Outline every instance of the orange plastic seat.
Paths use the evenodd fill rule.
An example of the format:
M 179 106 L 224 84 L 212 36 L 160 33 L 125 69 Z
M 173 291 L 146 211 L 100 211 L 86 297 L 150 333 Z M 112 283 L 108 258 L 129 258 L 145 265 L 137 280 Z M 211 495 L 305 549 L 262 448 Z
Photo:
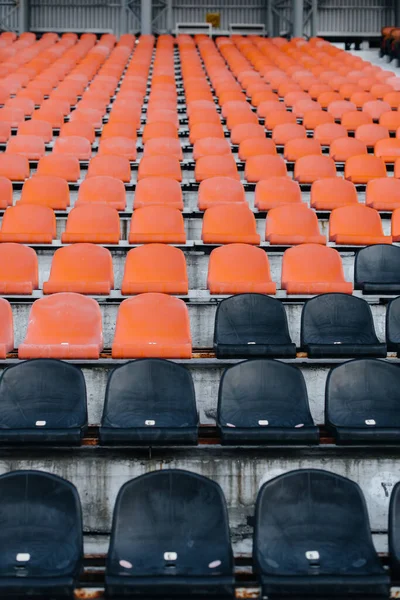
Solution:
M 7 100 L 4 104 L 5 107 L 10 108 L 20 108 L 23 112 L 25 116 L 31 116 L 35 108 L 35 105 L 32 99 L 24 97 L 12 97 Z
M 95 130 L 93 126 L 89 123 L 81 122 L 68 122 L 64 123 L 60 130 L 59 137 L 61 138 L 79 136 L 88 140 L 91 145 L 95 139 Z
M 275 110 L 268 113 L 265 119 L 265 128 L 272 131 L 279 125 L 285 125 L 283 124 L 292 125 L 297 125 L 297 119 L 294 113 L 279 110 Z
M 110 244 L 118 244 L 120 239 L 120 221 L 118 213 L 114 208 L 104 205 L 81 204 L 71 210 L 67 219 L 65 232 L 61 234 L 61 240 L 62 244 L 79 243 Z
M 326 237 L 320 234 L 317 215 L 303 203 L 299 204 L 287 204 L 271 209 L 268 213 L 266 221 L 266 226 L 265 239 L 272 245 L 296 245 L 305 243 L 326 244 Z
M 199 185 L 198 196 L 198 204 L 199 210 L 205 210 L 209 208 L 220 204 L 241 203 L 246 202 L 245 193 L 242 183 L 236 179 L 224 176 L 220 176 L 203 180 Z
M 111 155 L 97 155 L 90 160 L 90 161 L 87 173 L 87 178 L 102 176 L 107 176 L 125 182 L 129 183 L 131 179 L 131 172 L 130 163 L 127 157 Z
M 5 211 L 2 222 L 0 233 L 0 242 L 19 242 L 29 244 L 51 244 L 52 240 L 56 238 L 56 221 L 54 213 L 51 209 L 45 206 L 18 204 L 20 205 L 10 207 Z
M 390 104 L 381 100 L 374 100 L 367 102 L 363 105 L 362 110 L 371 116 L 374 121 L 378 121 L 383 113 L 391 111 Z
M 117 210 L 125 210 L 126 206 L 126 191 L 123 182 L 119 179 L 106 175 L 99 175 L 86 178 L 80 185 L 78 194 L 78 198 L 75 207 L 86 204 L 99 205 L 106 205 Z
M 258 156 L 252 156 L 246 161 L 245 170 L 245 179 L 249 182 L 256 182 L 276 176 L 283 177 L 287 175 L 286 163 L 281 156 L 265 155 L 260 155 Z
M 2 107 L 4 108 L 0 108 L 0 122 L 5 122 L 9 124 L 13 128 L 18 128 L 19 124 L 23 122 L 25 118 L 24 112 L 22 109 L 18 108 Z
M 336 162 L 345 162 L 349 157 L 363 154 L 367 154 L 367 148 L 366 144 L 362 141 L 354 138 L 346 137 L 336 139 L 331 143 L 330 148 L 329 156 Z
M 130 138 L 126 137 L 112 137 L 101 141 L 100 142 L 98 153 L 101 155 L 110 155 L 121 156 L 126 157 L 130 161 L 135 161 L 137 156 L 136 141 Z
M 400 208 L 400 180 L 393 177 L 386 177 L 382 178 L 374 179 L 368 182 L 366 189 L 365 202 L 367 206 L 377 210 L 386 211 L 391 211 Z
M 297 138 L 307 138 L 306 128 L 301 125 L 297 124 L 281 124 L 275 126 L 272 132 L 272 139 L 276 145 L 285 145 L 287 141 Z
M 33 119 L 22 122 L 18 127 L 18 136 L 36 136 L 41 137 L 44 143 L 49 143 L 52 139 L 53 131 L 51 125 L 47 121 L 31 120 Z
M 136 186 L 134 197 L 134 209 L 140 208 L 146 206 L 168 206 L 182 211 L 184 207 L 181 187 L 178 181 L 165 177 L 149 177 L 139 181 Z
M 153 108 L 148 108 L 146 117 L 146 123 L 172 123 L 177 129 L 179 126 L 179 121 L 178 116 L 176 110 L 167 109 L 155 107 Z
M 188 309 L 183 301 L 170 295 L 157 293 L 146 293 L 123 301 L 120 306 L 117 318 L 115 335 L 112 347 L 112 358 L 141 358 L 148 357 L 171 358 L 192 358 L 192 347 Z
M 386 177 L 386 169 L 385 164 L 382 158 L 371 155 L 363 155 L 353 156 L 348 159 L 345 164 L 345 178 L 355 183 L 363 184 L 373 179 L 384 177 Z
M 124 273 L 121 290 L 122 295 L 140 294 L 148 292 L 157 292 L 161 293 L 187 295 L 188 293 L 188 280 L 185 256 L 181 249 L 163 244 L 147 244 L 131 250 L 127 254 Z
M 334 123 L 328 123 L 319 125 L 315 128 L 314 133 L 314 139 L 318 141 L 322 145 L 329 146 L 335 140 L 340 138 L 347 137 L 347 130 L 341 125 Z
M 310 204 L 313 209 L 324 211 L 329 211 L 342 206 L 358 203 L 357 192 L 354 184 L 340 177 L 334 177 L 332 178 L 326 178 L 315 181 L 312 185 L 311 190 L 311 200 Z
M 0 176 L 0 209 L 5 209 L 9 206 L 12 206 L 13 200 L 13 187 L 11 182 L 8 178 Z
M 27 157 L 18 154 L 14 154 L 2 153 L 0 156 L 0 176 L 8 179 L 12 181 L 23 181 L 29 177 L 29 162 Z
M 53 105 L 54 106 L 43 106 L 32 113 L 32 119 L 35 120 L 46 121 L 50 124 L 52 128 L 61 128 L 64 122 L 64 115 L 62 110 Z
M 287 294 L 319 294 L 336 292 L 351 294 L 353 289 L 352 284 L 344 280 L 344 276 L 343 267 L 340 255 L 335 249 L 316 244 L 302 244 L 285 251 L 282 262 L 282 289 L 286 290 Z
M 380 157 L 384 160 L 385 163 L 390 163 L 395 162 L 396 159 L 400 157 L 400 139 L 396 138 L 385 138 L 387 139 L 382 139 L 376 142 L 375 146 L 374 151 L 375 156 Z
M 357 109 L 356 105 L 352 102 L 346 100 L 337 100 L 329 103 L 327 107 L 327 111 L 333 116 L 335 120 L 341 120 L 346 113 L 355 111 Z
M 341 121 L 341 125 L 348 131 L 355 131 L 359 126 L 364 125 L 372 125 L 373 123 L 371 116 L 364 112 L 355 110 L 357 111 L 350 111 L 345 113 L 342 117 Z
M 130 244 L 138 244 L 159 242 L 161 243 L 182 244 L 186 244 L 186 236 L 183 217 L 181 212 L 177 209 L 169 206 L 155 206 L 151 205 L 136 209 L 133 214 L 130 224 L 129 241 Z
M 40 159 L 37 169 L 37 174 L 44 176 L 54 176 L 63 178 L 67 181 L 74 182 L 80 178 L 80 168 L 78 159 L 76 157 L 65 155 L 49 154 L 51 155 L 46 155 Z
M 294 179 L 300 183 L 309 184 L 319 179 L 336 176 L 336 170 L 335 163 L 332 158 L 320 155 L 308 155 L 299 158 L 295 164 L 294 175 Z
M 190 144 L 195 144 L 199 140 L 203 138 L 224 138 L 225 136 L 223 128 L 221 124 L 205 123 L 197 123 L 190 128 L 189 138 Z
M 400 208 L 396 208 L 393 212 L 392 216 L 391 225 L 391 231 L 393 242 L 399 242 L 400 240 Z
M 172 123 L 168 122 L 152 122 L 154 123 L 149 123 L 144 126 L 142 136 L 142 141 L 144 144 L 149 140 L 155 138 L 160 138 L 164 137 L 171 138 L 178 138 L 177 126 Z
M 367 102 L 374 101 L 375 99 L 373 95 L 369 92 L 365 91 L 355 91 L 351 96 L 351 100 L 355 105 L 357 108 L 362 109 L 362 108 Z
M 176 158 L 181 161 L 183 157 L 182 147 L 179 139 L 169 138 L 153 138 L 147 142 L 144 147 L 144 156 L 171 156 Z
M 396 132 L 400 126 L 400 111 L 392 111 L 388 112 L 385 112 L 380 116 L 379 121 L 380 125 L 387 128 L 390 133 Z
M 24 182 L 22 190 L 21 197 L 17 204 L 33 204 L 46 206 L 55 210 L 66 210 L 70 203 L 70 196 L 68 183 L 65 179 L 55 176 L 46 176 L 36 175 Z
M 208 270 L 207 286 L 211 294 L 222 294 L 254 293 L 276 294 L 276 285 L 271 279 L 268 257 L 265 251 L 259 248 L 250 245 L 238 243 L 240 244 L 230 244 L 214 249 L 210 254 Z
M 275 144 L 272 139 L 264 137 L 263 138 L 258 137 L 254 138 L 248 138 L 242 141 L 239 146 L 239 150 L 238 155 L 240 160 L 245 161 L 251 156 L 264 155 L 262 154 L 273 155 L 277 154 L 276 148 Z
M 66 137 L 58 137 L 55 142 L 53 150 L 53 155 L 67 155 L 75 157 L 79 160 L 85 161 L 90 160 L 91 154 L 92 153 L 91 144 L 87 138 L 79 136 L 68 136 Z
M 235 160 L 232 154 L 228 155 L 210 155 L 201 157 L 196 161 L 195 172 L 195 177 L 196 181 L 200 182 L 206 179 L 214 177 L 231 177 L 229 178 L 240 180 L 240 176 L 238 172 Z
M 38 260 L 35 251 L 27 246 L 16 243 L 5 243 L 0 245 L 0 293 L 6 295 L 31 295 L 33 291 L 38 288 Z
M 226 138 L 203 138 L 197 141 L 196 141 L 193 147 L 193 156 L 194 160 L 198 160 L 200 158 L 204 156 L 214 155 L 231 155 L 231 146 L 229 140 Z
M 334 123 L 334 117 L 329 113 L 324 111 L 318 110 L 311 110 L 305 112 L 303 116 L 303 126 L 308 130 L 314 130 L 316 126 L 321 124 L 328 123 Z
M 79 107 L 71 113 L 70 118 L 70 122 L 83 122 L 91 124 L 95 129 L 99 129 L 102 127 L 103 117 L 103 111 L 93 108 L 79 108 Z M 57 125 L 53 125 L 54 128 Z M 44 116 L 40 118 L 45 118 Z M 110 118 L 111 120 L 111 113 Z
M 249 110 L 242 111 L 244 110 L 238 111 L 230 111 L 226 118 L 226 122 L 227 126 L 230 131 L 236 126 L 240 124 L 259 124 L 259 120 L 257 114 L 252 112 L 249 108 Z
M 83 294 L 104 295 L 109 295 L 114 286 L 112 257 L 109 250 L 97 245 L 88 243 L 79 243 L 57 249 L 53 257 L 49 280 L 43 283 L 43 294 L 51 294 L 61 292 L 74 292 Z
M 230 204 L 214 206 L 207 209 L 204 215 L 202 227 L 202 239 L 205 244 L 226 244 L 233 243 L 260 244 L 260 237 L 256 230 L 256 222 L 253 214 L 246 203 L 232 203 Z
M 297 204 L 302 202 L 301 191 L 298 183 L 287 177 L 272 176 L 268 179 L 259 181 L 256 186 L 255 193 L 255 207 L 257 207 L 259 211 L 268 211 L 273 208 L 287 204 Z
M 295 138 L 287 141 L 284 148 L 284 157 L 287 161 L 294 162 L 299 158 L 303 156 L 321 154 L 322 152 L 320 144 L 318 141 L 312 138 Z
M 240 144 L 244 140 L 251 138 L 265 138 L 265 131 L 263 126 L 259 124 L 251 123 L 241 123 L 233 127 L 230 133 L 231 140 L 232 144 Z
M 34 302 L 31 309 L 25 341 L 18 347 L 18 357 L 22 359 L 43 358 L 70 359 L 98 359 L 103 346 L 102 321 L 100 307 L 94 299 L 73 293 L 59 293 L 46 298 L 42 298 Z
M 14 346 L 13 318 L 12 310 L 10 303 L 6 300 L 0 297 L 0 326 L 1 324 L 0 332 L 1 330 L 0 339 L 0 358 L 5 359 L 7 354 L 13 350 Z
M 137 137 L 137 130 L 135 125 L 133 124 L 121 122 L 112 122 L 110 123 L 106 123 L 103 127 L 101 135 L 101 140 L 109 139 L 109 138 L 122 136 L 130 138 L 136 141 Z M 79 125 L 78 123 L 75 125 Z
M 0 122 L 0 143 L 6 143 L 9 139 L 11 135 L 11 127 L 10 123 L 3 121 L 4 122 Z
M 182 181 L 182 175 L 179 160 L 172 156 L 144 156 L 140 162 L 138 172 L 138 181 L 148 177 L 164 177 L 176 180 L 177 181 Z
M 369 147 L 374 147 L 376 143 L 380 140 L 384 139 L 389 138 L 389 132 L 387 128 L 381 125 L 374 124 L 359 125 L 355 131 L 355 138 L 362 141 Z
M 29 160 L 39 160 L 45 153 L 45 145 L 42 137 L 31 135 L 17 135 L 11 137 L 7 144 L 6 153 L 9 154 L 16 154 L 24 156 Z
M 385 243 L 391 244 L 392 240 L 391 236 L 384 236 L 380 217 L 378 211 L 360 204 L 340 207 L 332 211 L 329 222 L 329 240 L 339 245 L 367 245 Z

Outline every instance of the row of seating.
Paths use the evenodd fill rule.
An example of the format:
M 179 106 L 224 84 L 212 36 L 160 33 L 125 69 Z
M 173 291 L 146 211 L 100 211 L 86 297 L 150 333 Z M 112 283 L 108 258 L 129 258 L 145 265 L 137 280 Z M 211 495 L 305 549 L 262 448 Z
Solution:
M 105 576 L 107 597 L 174 595 L 192 594 L 196 596 L 233 597 L 235 588 L 234 565 L 225 497 L 219 485 L 204 476 L 176 469 L 167 469 L 146 474 L 124 483 L 115 502 L 112 531 Z M 300 592 L 306 596 L 332 594 L 389 596 L 390 577 L 383 567 L 374 548 L 364 496 L 357 483 L 337 474 L 317 469 L 299 469 L 276 477 L 263 484 L 256 499 L 253 557 L 253 568 L 260 581 L 263 595 L 289 595 Z M 73 484 L 50 473 L 35 471 L 14 471 L 0 476 L 3 520 L 2 534 L 5 545 L 0 571 L 0 586 L 3 595 L 23 595 L 29 591 L 44 598 L 71 594 L 78 584 L 83 562 L 83 527 L 79 493 Z M 398 576 L 400 560 L 398 523 L 400 487 L 397 483 L 392 492 L 389 510 L 390 562 L 393 576 Z

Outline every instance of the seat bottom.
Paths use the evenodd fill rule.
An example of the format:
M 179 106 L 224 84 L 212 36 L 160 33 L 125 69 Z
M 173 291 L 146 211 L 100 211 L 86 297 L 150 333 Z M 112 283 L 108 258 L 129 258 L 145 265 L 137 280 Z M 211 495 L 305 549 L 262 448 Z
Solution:
M 214 346 L 217 358 L 239 358 L 262 357 L 291 358 L 296 358 L 296 345 L 292 343 L 282 344 L 224 344 L 216 343 Z
M 196 445 L 198 440 L 198 427 L 189 427 L 175 428 L 169 427 L 161 428 L 147 427 L 117 428 L 105 427 L 101 426 L 99 430 L 100 444 L 105 445 L 131 445 L 138 446 L 169 445 Z
M 324 358 L 347 357 L 387 357 L 387 348 L 386 344 L 358 344 L 338 343 L 336 344 L 305 344 L 304 348 L 307 353 L 309 358 Z
M 328 426 L 328 428 L 333 434 L 337 444 L 400 444 L 400 427 L 396 428 L 370 427 L 368 426 L 360 428 L 352 427 L 342 427 Z
M 400 294 L 400 282 L 382 283 L 378 282 L 374 283 L 369 282 L 365 282 L 360 285 L 363 294 Z
M 38 444 L 57 444 L 80 445 L 84 432 L 81 428 L 61 429 L 48 429 L 39 427 L 36 429 L 0 429 L 0 444 L 27 444 L 31 443 Z
M 312 444 L 319 444 L 319 431 L 317 426 L 305 426 L 297 428 L 263 427 L 261 426 L 252 428 L 232 427 L 221 427 L 221 440 L 223 445 L 227 444 L 232 445 L 291 444 L 299 445 Z
M 176 596 L 188 598 L 193 596 L 225 598 L 234 596 L 234 576 L 206 577 L 178 577 L 172 576 L 166 577 L 161 576 L 135 577 L 130 578 L 106 575 L 105 579 L 106 589 L 106 593 L 108 597 L 135 597 L 137 596 L 171 598 Z
M 0 577 L 0 595 L 2 599 L 9 599 L 33 597 L 48 598 L 54 599 L 63 598 L 73 598 L 74 594 L 75 580 L 71 577 L 32 578 L 16 577 Z
M 262 592 L 263 595 L 290 596 L 314 596 L 329 597 L 376 596 L 382 596 L 387 597 L 390 589 L 390 580 L 388 575 L 341 575 L 326 575 L 320 576 L 316 575 L 294 576 L 261 576 Z

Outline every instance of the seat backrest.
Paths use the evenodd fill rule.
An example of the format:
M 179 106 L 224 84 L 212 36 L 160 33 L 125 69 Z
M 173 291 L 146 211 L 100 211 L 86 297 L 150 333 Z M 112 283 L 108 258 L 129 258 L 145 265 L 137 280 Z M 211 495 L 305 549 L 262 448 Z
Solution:
M 294 179 L 300 183 L 312 183 L 318 179 L 336 177 L 336 169 L 334 160 L 328 156 L 316 155 L 308 155 L 299 158 L 295 164 L 294 175 Z
M 45 437 L 47 429 L 61 429 L 81 427 L 87 424 L 87 407 L 85 379 L 82 372 L 77 366 L 53 359 L 38 359 L 22 362 L 4 370 L 0 378 L 0 396 L 1 400 L 0 421 L 0 429 L 40 429 Z
M 37 205 L 30 205 L 18 204 L 18 205 L 10 207 L 4 212 L 1 230 L 2 234 L 8 233 L 25 234 L 47 234 L 51 239 L 56 237 L 56 219 L 54 213 L 49 207 Z
M 108 176 L 119 180 L 123 182 L 130 182 L 131 176 L 130 163 L 127 157 L 110 155 L 100 155 L 98 154 L 91 159 L 89 165 L 87 173 L 87 178 L 101 176 Z
M 174 469 L 167 469 L 146 474 L 128 482 L 121 488 L 115 504 L 110 546 L 107 562 L 107 573 L 120 575 L 122 562 L 130 563 L 126 574 L 137 577 L 165 575 L 168 564 L 174 564 L 173 576 L 207 576 L 211 573 L 231 575 L 233 568 L 233 561 L 230 539 L 227 509 L 222 490 L 217 483 L 200 475 Z M 171 554 L 177 557 L 171 558 Z
M 354 268 L 354 281 L 356 289 L 360 289 L 365 283 L 388 284 L 397 283 L 400 287 L 400 247 L 387 244 L 378 244 L 363 248 L 356 253 Z
M 74 156 L 50 154 L 41 158 L 38 164 L 37 175 L 50 176 L 56 176 L 72 182 L 77 181 L 80 177 L 80 168 L 78 159 Z
M 317 215 L 313 210 L 308 208 L 306 204 L 287 204 L 271 209 L 268 213 L 266 223 L 266 237 L 272 234 L 291 234 L 289 235 L 297 234 L 303 236 L 311 235 L 313 236 L 320 235 Z
M 2 243 L 0 246 L 0 288 L 3 293 L 32 293 L 33 290 L 38 288 L 38 259 L 35 251 L 31 247 L 16 243 Z
M 45 153 L 45 144 L 43 139 L 41 136 L 33 135 L 22 135 L 24 134 L 19 134 L 11 137 L 7 143 L 6 152 L 8 154 L 16 154 L 26 156 L 30 160 L 39 160 Z
M 163 155 L 176 157 L 177 159 L 182 160 L 183 154 L 181 144 L 179 139 L 171 138 L 153 138 L 147 141 L 144 148 L 144 156 L 156 156 Z M 222 141 L 218 139 L 218 143 Z M 229 149 L 230 152 L 230 146 Z
M 282 282 L 291 281 L 313 282 L 314 281 L 344 281 L 344 277 L 343 268 L 340 255 L 335 249 L 316 244 L 302 244 L 285 251 L 282 263 Z
M 286 164 L 282 156 L 276 155 L 260 155 L 258 156 L 251 156 L 247 159 L 245 169 L 245 177 L 248 182 L 256 182 L 267 179 L 271 177 L 283 177 L 287 175 L 287 169 Z
M 92 243 L 77 243 L 59 249 L 55 251 L 51 265 L 50 282 L 65 284 L 80 282 L 83 284 L 97 283 L 109 283 L 112 289 L 114 285 L 113 265 L 110 251 L 103 247 Z M 81 293 L 85 293 L 84 288 Z
M 168 206 L 163 206 L 151 205 L 139 208 L 134 211 L 132 216 L 130 228 L 130 239 L 133 240 L 136 235 L 142 235 L 146 234 L 155 235 L 171 235 L 176 234 L 179 236 L 185 235 L 184 222 L 182 214 L 178 209 Z
M 260 210 L 268 210 L 285 203 L 289 203 L 293 204 L 302 202 L 301 191 L 298 183 L 288 177 L 272 176 L 266 180 L 262 180 L 257 183 L 255 193 L 255 206 Z
M 383 177 L 386 177 L 386 169 L 385 164 L 382 158 L 371 155 L 363 155 L 352 156 L 346 160 L 345 167 L 345 178 L 355 183 L 366 183 L 372 179 Z
M 241 141 L 239 147 L 239 156 L 240 160 L 247 160 L 251 156 L 266 154 L 271 154 L 273 155 L 277 153 L 275 144 L 272 139 L 264 137 L 256 137 L 254 138 L 247 138 Z
M 329 155 L 336 162 L 345 162 L 350 156 L 354 156 L 358 155 L 367 154 L 367 148 L 366 144 L 362 141 L 358 139 L 347 137 L 344 137 L 335 139 L 331 142 Z
M 337 343 L 352 344 L 377 344 L 378 340 L 376 334 L 370 306 L 365 300 L 347 294 L 335 293 L 329 293 L 317 296 L 307 301 L 303 308 L 301 322 L 301 346 L 304 347 L 310 344 L 333 344 Z
M 18 127 L 18 135 L 31 135 L 40 136 L 43 140 L 46 143 L 50 142 L 53 134 L 51 125 L 48 121 L 34 120 L 33 119 L 21 122 Z
M 140 246 L 129 251 L 126 258 L 122 289 L 123 294 L 137 293 L 137 287 L 142 288 L 140 291 L 157 291 L 169 293 L 188 293 L 188 280 L 185 256 L 179 248 L 163 244 L 151 243 Z
M 103 205 L 92 206 L 91 204 L 80 204 L 71 210 L 68 215 L 65 232 L 62 236 L 63 243 L 80 242 L 91 242 L 96 243 L 98 237 L 99 243 L 106 243 L 99 241 L 103 239 L 110 243 L 118 243 L 120 236 L 120 221 L 118 213 L 115 209 L 109 206 Z
M 79 160 L 89 160 L 92 152 L 91 143 L 86 137 L 75 135 L 76 136 L 70 135 L 71 136 L 57 137 L 53 148 L 53 154 L 58 154 L 75 156 Z
M 198 422 L 194 385 L 190 371 L 183 366 L 163 359 L 151 358 L 135 360 L 113 370 L 108 379 L 102 421 L 102 427 L 146 427 L 147 421 L 155 421 L 154 427 L 169 427 L 196 426 Z
M 320 142 L 321 145 L 329 145 L 335 140 L 339 138 L 347 137 L 347 130 L 343 126 L 336 123 L 326 123 L 317 126 L 314 131 L 314 139 Z
M 249 237 L 249 243 L 260 243 L 260 238 L 256 231 L 256 223 L 254 215 L 246 203 L 230 203 L 232 204 L 214 206 L 207 209 L 204 215 L 202 227 L 202 235 L 204 242 L 207 237 L 212 237 L 219 234 L 223 236 L 225 235 L 233 241 L 234 236 L 245 236 Z
M 126 193 L 124 184 L 120 179 L 107 175 L 99 175 L 87 178 L 80 184 L 76 205 L 87 204 L 103 204 L 108 205 L 118 210 L 124 210 L 126 207 Z
M 30 170 L 28 158 L 25 156 L 17 154 L 12 154 L 2 153 L 0 156 L 0 176 L 6 177 L 12 181 L 23 181 L 29 177 Z
M 364 205 L 358 204 L 356 205 L 351 205 L 335 208 L 332 212 L 329 221 L 329 235 L 332 237 L 338 234 L 359 235 L 370 235 L 383 236 L 383 231 L 381 219 L 377 211 Z
M 2 524 L 0 536 L 4 548 L 0 563 L 0 576 L 14 578 L 17 569 L 23 566 L 25 575 L 29 578 L 54 578 L 55 571 L 58 578 L 67 577 L 77 578 L 82 566 L 83 554 L 82 514 L 79 496 L 75 486 L 68 481 L 50 473 L 32 470 L 19 470 L 0 475 L 0 485 Z M 29 559 L 24 561 L 24 555 L 28 555 Z
M 285 473 L 266 482 L 259 491 L 256 503 L 254 546 L 253 553 L 256 571 L 273 576 L 280 575 L 308 575 L 310 571 L 310 560 L 308 556 L 308 550 L 319 552 L 318 575 L 331 575 L 333 568 L 335 573 L 340 573 L 342 569 L 349 569 L 349 560 L 352 566 L 351 572 L 374 574 L 382 574 L 383 572 L 373 545 L 365 499 L 358 485 L 350 480 L 335 474 L 317 469 L 301 469 Z M 359 561 L 362 566 L 356 565 L 353 561 Z
M 338 177 L 326 178 L 320 180 L 316 180 L 312 185 L 311 190 L 311 207 L 317 207 L 319 202 L 323 201 L 327 204 L 330 202 L 333 207 L 338 199 L 349 204 L 354 204 L 358 202 L 357 192 L 353 183 Z
M 216 177 L 228 177 L 240 180 L 240 179 L 235 160 L 232 154 L 227 155 L 209 155 L 200 157 L 196 162 L 195 171 L 195 175 L 196 181 L 202 181 L 209 178 Z
M 182 175 L 179 160 L 173 156 L 144 156 L 140 162 L 138 172 L 138 180 L 140 180 L 149 177 L 165 177 L 180 181 L 182 180 Z
M 240 144 L 243 140 L 251 138 L 258 138 L 262 139 L 265 138 L 265 133 L 264 129 L 261 125 L 254 123 L 241 123 L 233 127 L 231 131 L 231 144 Z
M 347 112 L 342 116 L 341 121 L 341 125 L 348 131 L 355 131 L 359 126 L 364 125 L 372 124 L 373 122 L 371 116 L 361 111 L 356 110 Z
M 389 132 L 387 128 L 381 125 L 375 124 L 364 124 L 357 127 L 355 131 L 355 138 L 364 142 L 368 146 L 375 146 L 376 142 L 380 140 L 389 138 Z
M 286 144 L 289 140 L 293 139 L 302 138 L 306 138 L 307 134 L 306 130 L 304 126 L 297 124 L 293 124 L 287 123 L 285 124 L 279 124 L 274 127 L 272 133 L 272 140 L 278 145 L 282 145 Z
M 241 182 L 235 179 L 228 177 L 211 177 L 213 178 L 206 179 L 200 183 L 198 193 L 198 202 L 200 210 L 204 210 L 209 207 L 219 204 L 228 204 L 234 202 L 239 202 L 244 203 L 246 200 L 244 188 Z
M 70 196 L 68 183 L 64 178 L 53 175 L 41 176 L 43 175 L 35 175 L 24 183 L 20 199 L 17 204 L 32 204 L 46 206 L 53 209 L 60 210 L 66 210 L 70 203 Z
M 80 122 L 67 122 L 61 127 L 59 136 L 60 138 L 72 136 L 78 136 L 86 138 L 91 145 L 95 139 L 95 132 L 94 128 L 90 123 Z

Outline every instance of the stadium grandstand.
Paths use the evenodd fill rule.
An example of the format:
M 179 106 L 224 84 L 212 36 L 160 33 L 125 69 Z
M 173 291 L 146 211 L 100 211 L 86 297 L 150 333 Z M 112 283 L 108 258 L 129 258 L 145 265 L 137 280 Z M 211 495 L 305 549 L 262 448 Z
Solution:
M 0 5 L 0 599 L 238 598 L 399 598 L 400 590 L 400 1 L 246 0 L 203 1 L 10 0 Z

